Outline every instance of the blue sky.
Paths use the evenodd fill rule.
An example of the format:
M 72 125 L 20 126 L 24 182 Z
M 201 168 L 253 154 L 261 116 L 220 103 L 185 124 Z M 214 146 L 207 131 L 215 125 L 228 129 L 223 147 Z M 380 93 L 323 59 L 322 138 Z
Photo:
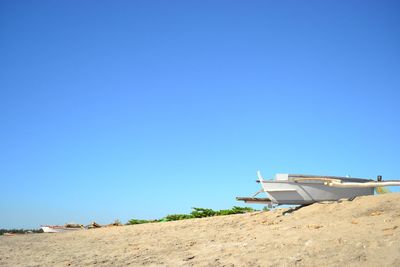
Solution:
M 375 178 L 379 174 L 388 179 L 399 178 L 400 82 L 400 6 L 396 1 L 16 1 L 0 1 L 0 179 L 2 188 L 0 196 L 0 227 L 38 227 L 42 224 L 61 224 L 72 221 L 86 224 L 92 221 L 108 223 L 117 218 L 124 222 L 131 218 L 158 218 L 170 213 L 187 213 L 191 207 L 228 208 L 238 204 L 234 197 L 250 195 L 258 190 L 255 173 L 259 168 L 266 178 L 278 173 L 304 173 Z

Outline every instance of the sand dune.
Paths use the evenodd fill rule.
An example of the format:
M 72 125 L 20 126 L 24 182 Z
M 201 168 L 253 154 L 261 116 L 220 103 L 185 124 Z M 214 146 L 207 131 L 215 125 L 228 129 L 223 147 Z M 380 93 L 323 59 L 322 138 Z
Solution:
M 164 266 L 337 266 L 400 266 L 400 194 L 394 193 L 385 195 L 362 197 L 349 201 L 315 204 L 287 214 L 287 209 L 280 209 L 269 212 L 263 212 L 162 223 L 115 227 L 56 234 L 37 234 L 7 237 L 0 236 L 0 266 L 83 266 L 88 265 L 111 266 L 141 265 Z

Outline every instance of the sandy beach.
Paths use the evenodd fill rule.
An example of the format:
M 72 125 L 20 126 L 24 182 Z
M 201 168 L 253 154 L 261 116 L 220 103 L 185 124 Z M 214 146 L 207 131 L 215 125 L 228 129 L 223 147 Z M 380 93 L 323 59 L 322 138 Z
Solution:
M 0 266 L 85 266 L 89 265 L 106 266 L 146 265 L 151 266 L 333 266 L 400 266 L 400 193 L 363 197 L 350 201 L 315 204 L 290 212 L 286 209 L 278 209 L 268 212 L 262 212 L 170 222 L 105 228 L 57 234 L 36 234 L 0 237 Z

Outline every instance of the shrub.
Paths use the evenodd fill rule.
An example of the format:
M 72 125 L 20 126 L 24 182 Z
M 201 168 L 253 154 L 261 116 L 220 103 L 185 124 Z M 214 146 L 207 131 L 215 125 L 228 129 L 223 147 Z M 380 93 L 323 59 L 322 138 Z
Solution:
M 232 209 L 232 210 L 234 213 L 235 214 L 239 214 L 249 212 L 251 212 L 255 211 L 253 208 L 249 207 L 242 207 L 234 206 Z
M 148 223 L 151 221 L 145 220 L 136 219 L 132 219 L 128 221 L 127 225 L 141 224 Z
M 135 219 L 129 220 L 127 224 L 139 224 L 153 222 L 162 222 L 182 220 L 196 218 L 210 217 L 215 216 L 219 216 L 235 214 L 241 214 L 243 213 L 255 211 L 253 208 L 247 207 L 241 207 L 235 206 L 231 209 L 230 209 L 215 211 L 211 209 L 203 208 L 198 208 L 194 207 L 192 208 L 192 212 L 189 214 L 171 214 L 159 220 L 147 221 L 149 220 L 139 220 Z
M 192 217 L 195 218 L 199 218 L 215 216 L 217 213 L 217 212 L 211 209 L 201 208 L 192 207 L 193 211 L 191 213 Z
M 164 221 L 173 221 L 180 220 L 189 219 L 193 218 L 192 215 L 188 214 L 170 214 L 172 215 L 168 215 L 162 219 L 166 220 Z
M 217 214 L 215 215 L 220 216 L 229 215 L 234 214 L 232 210 L 230 209 L 224 209 L 226 210 L 221 210 L 217 211 Z

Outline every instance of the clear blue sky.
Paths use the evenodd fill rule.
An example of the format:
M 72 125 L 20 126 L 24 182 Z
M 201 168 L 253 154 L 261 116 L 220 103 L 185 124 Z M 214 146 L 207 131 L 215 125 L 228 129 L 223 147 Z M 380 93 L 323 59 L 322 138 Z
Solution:
M 86 224 L 94 220 L 106 224 L 117 218 L 124 222 L 131 218 L 158 218 L 170 213 L 188 213 L 191 207 L 228 208 L 237 204 L 234 197 L 250 195 L 259 189 L 255 181 L 258 168 L 267 178 L 279 172 L 374 177 L 379 174 L 388 179 L 400 177 L 400 5 L 395 1 L 0 1 L 0 227 L 38 227 L 42 224 L 61 224 L 72 221 Z

